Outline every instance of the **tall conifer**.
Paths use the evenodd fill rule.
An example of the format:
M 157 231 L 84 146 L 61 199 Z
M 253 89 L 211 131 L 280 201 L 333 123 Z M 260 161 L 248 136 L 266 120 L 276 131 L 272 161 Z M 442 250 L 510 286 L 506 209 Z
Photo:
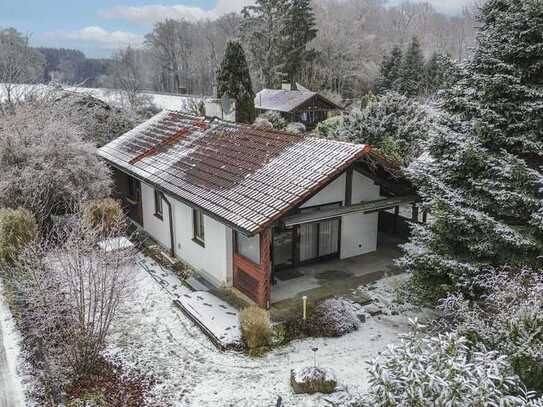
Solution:
M 425 206 L 431 210 L 433 220 L 427 225 L 416 226 L 410 241 L 404 248 L 405 254 L 399 263 L 407 270 L 413 272 L 413 287 L 421 289 L 415 292 L 436 299 L 449 290 L 461 289 L 465 294 L 477 295 L 474 283 L 480 273 L 492 273 L 494 269 L 506 266 L 541 268 L 543 219 L 541 212 L 541 167 L 543 152 L 543 10 L 541 0 L 489 0 L 482 8 L 481 21 L 482 25 L 474 57 L 467 65 L 460 81 L 448 91 L 443 100 L 442 107 L 446 112 L 431 138 L 429 148 L 432 158 L 411 167 L 411 175 L 419 187 Z
M 255 96 L 252 85 L 250 74 L 244 50 L 238 41 L 229 41 L 226 46 L 225 55 L 217 74 L 217 92 L 219 97 L 225 95 L 236 100 L 236 121 L 243 123 L 252 123 L 255 118 L 255 111 L 254 100 Z

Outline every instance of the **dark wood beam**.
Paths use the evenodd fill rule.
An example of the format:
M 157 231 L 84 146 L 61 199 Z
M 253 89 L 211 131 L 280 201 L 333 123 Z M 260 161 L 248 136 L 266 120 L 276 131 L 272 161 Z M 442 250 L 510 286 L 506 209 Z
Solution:
M 346 175 L 345 196 L 345 206 L 350 206 L 352 203 L 352 198 L 353 176 L 353 167 L 349 167 L 346 171 Z
M 417 197 L 413 195 L 409 195 L 409 196 L 397 197 L 372 201 L 332 209 L 300 214 L 296 214 L 282 219 L 282 223 L 286 226 L 291 226 L 316 222 L 340 217 L 346 215 L 356 213 L 361 213 L 366 214 L 394 208 L 405 203 L 412 203 L 416 201 Z

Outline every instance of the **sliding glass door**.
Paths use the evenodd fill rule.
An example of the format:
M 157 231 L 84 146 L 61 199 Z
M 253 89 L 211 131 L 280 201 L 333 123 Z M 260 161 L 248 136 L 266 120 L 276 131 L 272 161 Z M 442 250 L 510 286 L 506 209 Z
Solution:
M 339 253 L 340 219 L 332 219 L 306 224 L 299 225 L 299 242 L 300 254 L 299 259 L 301 263 L 325 257 L 332 256 Z M 335 203 L 333 204 L 325 205 L 302 209 L 300 213 L 314 212 L 341 207 L 341 203 Z
M 273 227 L 273 240 L 272 255 L 274 270 L 279 270 L 294 267 L 324 258 L 328 258 L 339 256 L 340 246 L 341 222 L 340 218 L 335 218 L 294 226 L 287 228 L 280 226 Z M 300 209 L 300 213 L 316 212 L 334 208 L 341 207 L 341 202 L 331 204 Z

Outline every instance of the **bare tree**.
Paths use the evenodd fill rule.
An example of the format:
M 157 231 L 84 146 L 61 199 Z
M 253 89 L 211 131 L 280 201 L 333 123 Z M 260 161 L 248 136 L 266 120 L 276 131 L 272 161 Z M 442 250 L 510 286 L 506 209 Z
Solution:
M 141 93 L 144 89 L 146 80 L 145 64 L 143 62 L 145 56 L 143 51 L 137 50 L 129 46 L 126 49 L 118 51 L 114 56 L 108 72 L 110 86 L 119 91 L 121 100 L 120 99 L 121 106 L 130 111 L 137 112 L 151 104 L 150 98 Z
M 44 58 L 40 53 L 33 50 L 29 45 L 29 38 L 20 33 L 12 27 L 5 29 L 0 29 L 0 85 L 4 92 L 5 100 L 8 105 L 12 106 L 21 95 L 19 94 L 24 88 L 19 85 L 23 84 L 32 83 L 42 75 L 44 62 Z M 0 94 L 0 101 L 3 99 Z
M 61 232 L 60 240 L 64 242 L 53 254 L 52 260 L 67 301 L 69 310 L 67 332 L 69 336 L 68 341 L 67 358 L 74 371 L 81 373 L 90 373 L 95 368 L 105 346 L 106 337 L 122 303 L 132 291 L 135 251 L 131 248 L 117 248 L 118 233 L 122 231 L 123 222 L 120 218 L 118 226 L 109 227 L 106 233 L 85 223 L 78 215 L 78 220 Z
M 117 237 L 124 232 L 125 219 L 119 218 L 116 224 L 107 228 L 97 228 L 85 222 L 79 211 L 70 221 L 60 225 L 48 236 L 36 241 L 22 252 L 15 264 L 13 281 L 18 295 L 26 339 L 30 349 L 34 351 L 37 365 L 43 372 L 44 386 L 60 399 L 63 387 L 75 376 L 93 373 L 99 365 L 108 334 L 122 304 L 133 292 L 133 272 L 135 253 L 133 248 L 119 248 Z

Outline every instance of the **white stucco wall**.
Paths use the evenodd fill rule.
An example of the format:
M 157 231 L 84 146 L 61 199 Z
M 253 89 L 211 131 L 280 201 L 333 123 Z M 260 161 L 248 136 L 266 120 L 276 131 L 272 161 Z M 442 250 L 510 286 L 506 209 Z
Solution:
M 163 219 L 161 220 L 154 215 L 155 211 L 154 202 L 154 188 L 151 186 L 142 182 L 141 184 L 142 200 L 143 218 L 144 230 L 165 248 L 170 249 L 169 216 L 167 203 L 163 201 Z
M 355 214 L 342 216 L 340 257 L 343 259 L 368 253 L 375 251 L 377 248 L 378 213 L 365 215 L 363 214 Z M 304 204 L 302 208 L 337 202 L 342 202 L 344 205 L 347 176 L 343 174 Z M 355 204 L 365 201 L 376 200 L 380 198 L 380 188 L 370 179 L 353 170 L 352 203 Z
M 193 240 L 193 210 L 188 206 L 178 201 L 174 200 L 174 220 L 176 243 L 175 251 L 177 256 L 193 267 L 211 282 L 216 285 L 223 285 L 230 286 L 232 282 L 232 229 L 220 223 L 209 217 L 204 215 L 205 244 L 204 248 Z
M 330 203 L 340 202 L 344 203 L 345 195 L 345 188 L 346 176 L 347 175 L 343 174 L 328 185 L 322 190 L 301 206 L 303 208 L 327 204 Z
M 340 258 L 343 259 L 372 252 L 377 250 L 378 216 L 377 212 L 372 214 L 354 214 L 342 216 L 341 246 Z M 380 199 L 380 190 L 379 186 L 375 184 L 373 180 L 354 171 L 353 176 L 352 203 L 357 204 L 363 201 L 370 201 Z
M 212 283 L 216 285 L 232 285 L 232 229 L 204 215 L 205 243 L 205 248 L 193 241 L 193 229 L 192 208 L 167 195 L 168 200 L 172 205 L 174 228 L 175 254 L 198 271 Z M 161 220 L 154 215 L 154 188 L 149 185 L 142 183 L 142 201 L 144 224 L 145 231 L 165 248 L 170 249 L 169 214 L 167 203 L 163 201 L 163 219 Z
M 213 284 L 231 286 L 233 274 L 232 267 L 233 244 L 232 229 L 209 217 L 204 215 L 205 241 L 205 248 L 193 241 L 193 215 L 192 208 L 168 196 L 173 208 L 174 235 L 176 256 L 192 266 L 197 270 Z M 376 251 L 377 245 L 378 213 L 365 215 L 361 214 L 346 215 L 342 217 L 340 256 L 342 259 Z M 142 201 L 144 224 L 144 229 L 156 240 L 166 248 L 170 249 L 169 220 L 168 207 L 165 201 L 163 205 L 163 220 L 154 216 L 154 188 L 142 182 Z M 307 207 L 338 202 L 344 203 L 347 176 L 343 174 L 302 206 Z M 379 187 L 370 179 L 354 171 L 353 176 L 353 204 L 366 201 L 379 199 Z

